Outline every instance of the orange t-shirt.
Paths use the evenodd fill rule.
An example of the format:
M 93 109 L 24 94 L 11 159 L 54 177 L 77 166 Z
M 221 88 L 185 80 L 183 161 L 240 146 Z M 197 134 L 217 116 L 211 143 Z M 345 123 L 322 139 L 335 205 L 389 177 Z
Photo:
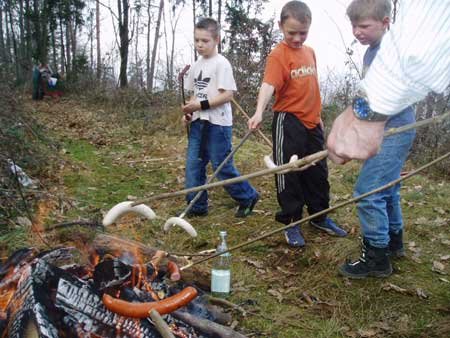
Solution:
M 263 82 L 270 84 L 275 88 L 275 104 L 272 106 L 274 111 L 286 112 L 293 113 L 307 128 L 311 129 L 317 126 L 320 122 L 321 102 L 317 73 L 315 53 L 312 48 L 303 45 L 301 48 L 292 48 L 282 41 L 270 53 L 267 60 Z

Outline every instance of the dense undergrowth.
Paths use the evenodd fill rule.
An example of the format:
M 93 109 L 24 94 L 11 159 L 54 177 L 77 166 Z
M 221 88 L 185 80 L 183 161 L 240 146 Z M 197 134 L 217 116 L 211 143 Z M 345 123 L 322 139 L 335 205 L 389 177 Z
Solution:
M 109 228 L 73 226 L 50 230 L 53 224 L 74 220 L 91 221 L 95 225 L 109 208 L 120 201 L 181 189 L 184 181 L 185 130 L 180 123 L 179 101 L 176 95 L 168 93 L 157 96 L 141 95 L 128 91 L 111 93 L 94 91 L 82 96 L 32 102 L 25 98 L 12 99 L 15 115 L 2 114 L 2 119 L 11 120 L 11 116 L 22 116 L 33 127 L 33 133 L 21 132 L 10 121 L 10 127 L 2 127 L 2 136 L 8 132 L 9 146 L 2 148 L 2 154 L 13 154 L 21 167 L 34 178 L 41 179 L 40 187 L 29 192 L 28 213 L 21 206 L 22 200 L 6 167 L 2 173 L 2 209 L 6 223 L 0 234 L 1 256 L 5 257 L 18 247 L 27 246 L 47 247 L 36 234 L 35 227 L 41 229 L 40 235 L 53 246 L 86 244 L 98 233 L 103 231 L 172 252 L 193 252 L 216 247 L 219 229 L 228 230 L 231 246 L 281 227 L 273 219 L 277 208 L 273 177 L 262 177 L 252 180 L 262 197 L 251 217 L 244 219 L 234 219 L 235 204 L 222 189 L 213 189 L 209 193 L 211 203 L 209 217 L 189 219 L 200 234 L 194 240 L 177 228 L 165 235 L 161 229 L 166 219 L 185 207 L 184 198 L 153 201 L 151 206 L 160 218 L 150 221 L 128 216 Z M 448 177 L 440 171 L 428 171 L 406 181 L 402 189 L 402 204 L 405 215 L 407 258 L 394 262 L 395 273 L 386 280 L 351 281 L 337 276 L 336 269 L 348 256 L 357 256 L 359 244 L 359 226 L 354 207 L 350 205 L 335 212 L 332 217 L 351 234 L 346 238 L 332 238 L 305 225 L 303 229 L 307 243 L 306 248 L 294 250 L 287 248 L 282 232 L 233 253 L 233 292 L 230 300 L 246 309 L 247 315 L 234 314 L 239 330 L 253 337 L 444 337 L 450 333 L 449 314 L 450 284 L 449 280 L 450 214 L 449 206 L 450 186 Z M 357 162 L 341 167 L 330 165 L 332 205 L 350 198 L 359 167 Z M 235 160 L 241 173 L 249 173 L 263 168 L 262 156 L 270 153 L 270 149 L 259 139 L 252 137 L 236 154 Z M 244 119 L 235 114 L 236 144 L 245 129 Z M 28 217 L 34 226 L 18 224 L 17 216 Z M 407 162 L 406 171 L 418 167 L 415 163 Z

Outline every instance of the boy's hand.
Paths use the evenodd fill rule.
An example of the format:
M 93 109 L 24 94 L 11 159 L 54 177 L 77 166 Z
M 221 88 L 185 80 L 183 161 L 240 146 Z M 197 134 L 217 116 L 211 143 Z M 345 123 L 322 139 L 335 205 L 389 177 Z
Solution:
M 201 110 L 201 106 L 199 101 L 195 99 L 191 100 L 187 103 L 188 104 L 182 106 L 182 111 L 186 114 L 191 114 L 196 111 Z
M 249 130 L 255 130 L 259 128 L 261 124 L 262 120 L 262 116 L 256 113 L 248 120 L 248 126 Z
M 352 159 L 365 160 L 375 155 L 378 151 L 383 140 L 385 121 L 379 122 L 367 121 L 363 121 L 356 118 L 353 113 L 352 107 L 348 107 L 344 112 L 339 115 L 334 122 L 327 140 L 328 154 L 329 158 L 335 163 L 340 164 L 344 164 Z
M 190 122 L 191 124 L 192 118 L 192 114 L 184 114 L 182 118 L 182 122 L 184 126 L 187 126 Z

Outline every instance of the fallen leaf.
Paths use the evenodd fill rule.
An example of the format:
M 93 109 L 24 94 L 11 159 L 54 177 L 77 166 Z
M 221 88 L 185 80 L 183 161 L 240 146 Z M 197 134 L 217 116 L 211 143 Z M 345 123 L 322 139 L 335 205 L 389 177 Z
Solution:
M 446 213 L 446 212 L 443 208 L 439 207 L 436 207 L 432 209 L 434 210 L 434 211 L 441 215 L 445 215 Z
M 423 217 L 420 217 L 413 223 L 416 225 L 426 225 L 430 222 L 429 221 L 427 218 Z
M 439 259 L 442 261 L 446 261 L 450 259 L 450 255 L 441 255 Z
M 445 270 L 445 266 L 441 263 L 437 261 L 433 261 L 433 264 L 432 271 L 442 274 L 446 274 L 444 270 Z
M 416 293 L 419 298 L 423 299 L 427 299 L 428 297 L 428 296 L 424 291 L 424 290 L 420 288 L 416 288 Z
M 358 330 L 358 334 L 363 338 L 368 338 L 373 337 L 377 335 L 378 331 L 374 329 L 372 329 L 360 330 L 362 329 Z
M 23 227 L 31 227 L 32 225 L 32 223 L 29 218 L 20 216 L 16 219 L 17 224 Z
M 283 299 L 283 298 L 282 294 L 278 291 L 273 289 L 269 289 L 267 292 L 271 295 L 277 298 L 278 302 L 281 303 Z
M 294 272 L 288 271 L 278 266 L 277 269 L 279 271 L 286 275 L 293 276 L 295 276 L 299 274 Z
M 409 290 L 400 287 L 394 284 L 390 283 L 385 283 L 382 287 L 383 290 L 387 291 L 392 290 L 401 293 L 407 293 L 408 291 Z
M 450 281 L 444 278 L 439 278 L 439 280 L 446 283 L 450 283 Z
M 259 261 L 253 260 L 246 258 L 244 258 L 243 261 L 259 269 L 263 269 L 264 268 L 264 264 L 263 263 Z
M 443 240 L 442 240 L 441 244 L 442 242 L 442 244 L 450 246 L 450 240 L 445 240 L 447 239 Z

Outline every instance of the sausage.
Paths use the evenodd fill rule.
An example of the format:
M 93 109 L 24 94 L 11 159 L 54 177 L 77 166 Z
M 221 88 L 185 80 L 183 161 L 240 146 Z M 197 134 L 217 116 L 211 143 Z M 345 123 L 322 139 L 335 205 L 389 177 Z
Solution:
M 172 261 L 168 261 L 167 265 L 168 271 L 170 275 L 170 280 L 173 281 L 177 281 L 181 279 L 180 269 L 176 263 Z
M 149 312 L 154 309 L 155 310 L 162 315 L 170 313 L 186 305 L 197 296 L 198 292 L 194 287 L 188 286 L 178 293 L 162 300 L 154 302 L 146 302 L 138 303 L 130 302 L 115 298 L 105 293 L 102 298 L 103 303 L 107 309 L 122 316 L 136 318 L 145 318 L 149 316 Z
M 115 222 L 123 215 L 130 212 L 137 213 L 149 219 L 153 219 L 156 218 L 156 215 L 152 209 L 146 205 L 142 204 L 134 206 L 132 206 L 133 202 L 131 201 L 126 201 L 117 204 L 107 212 L 103 219 L 102 224 L 105 226 L 109 226 Z

